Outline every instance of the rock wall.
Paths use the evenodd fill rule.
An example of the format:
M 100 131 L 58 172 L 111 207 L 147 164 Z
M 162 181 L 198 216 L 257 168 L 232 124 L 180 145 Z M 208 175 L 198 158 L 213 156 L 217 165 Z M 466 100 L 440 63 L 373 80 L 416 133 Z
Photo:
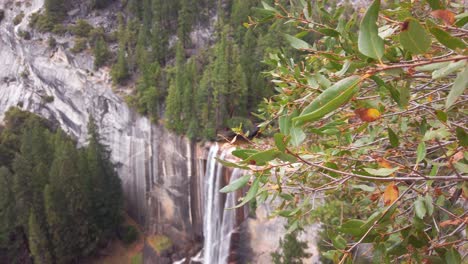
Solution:
M 191 194 L 198 196 L 197 188 L 193 188 L 199 180 L 193 177 L 196 166 L 191 162 L 194 149 L 186 138 L 169 133 L 165 128 L 152 124 L 149 119 L 136 115 L 112 89 L 108 69 L 93 71 L 93 57 L 86 52 L 76 56 L 71 56 L 66 49 L 67 42 L 59 42 L 56 49 L 48 49 L 44 35 L 33 36 L 32 40 L 24 40 L 17 35 L 20 30 L 27 30 L 28 15 L 42 7 L 44 0 L 24 1 L 0 0 L 0 9 L 6 10 L 6 16 L 0 24 L 0 121 L 10 107 L 17 106 L 57 122 L 69 134 L 76 138 L 80 144 L 86 144 L 88 118 L 90 114 L 94 116 L 105 144 L 109 146 L 123 184 L 128 210 L 134 218 L 151 232 L 165 232 L 183 243 L 201 238 L 200 208 L 192 208 L 191 202 L 197 207 L 196 199 L 191 200 Z M 22 23 L 16 26 L 12 25 L 12 18 L 23 10 L 26 15 Z

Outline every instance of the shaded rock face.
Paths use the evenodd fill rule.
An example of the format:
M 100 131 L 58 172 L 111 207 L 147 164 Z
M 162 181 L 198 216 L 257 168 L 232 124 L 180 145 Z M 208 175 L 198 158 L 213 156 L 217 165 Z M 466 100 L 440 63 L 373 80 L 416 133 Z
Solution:
M 6 111 L 14 105 L 55 121 L 69 134 L 77 139 L 80 145 L 86 144 L 88 118 L 91 113 L 96 120 L 103 142 L 111 151 L 111 156 L 121 178 L 129 212 L 137 221 L 152 232 L 163 231 L 167 234 L 178 238 L 182 244 L 202 236 L 200 222 L 193 218 L 191 214 L 201 210 L 191 208 L 191 192 L 197 191 L 190 188 L 196 179 L 192 177 L 192 148 L 189 141 L 182 137 L 169 133 L 164 127 L 153 125 L 148 118 L 139 116 L 129 109 L 123 100 L 113 93 L 107 68 L 97 71 L 93 71 L 93 57 L 86 53 L 71 57 L 62 44 L 53 50 L 47 48 L 46 41 L 35 39 L 28 41 L 21 39 L 18 35 L 18 30 L 27 30 L 28 16 L 43 6 L 43 0 L 29 1 L 30 5 L 15 6 L 14 1 L 0 0 L 0 9 L 6 9 L 6 16 L 0 25 L 0 121 Z M 26 13 L 24 21 L 17 26 L 13 26 L 12 19 L 18 13 L 22 10 Z

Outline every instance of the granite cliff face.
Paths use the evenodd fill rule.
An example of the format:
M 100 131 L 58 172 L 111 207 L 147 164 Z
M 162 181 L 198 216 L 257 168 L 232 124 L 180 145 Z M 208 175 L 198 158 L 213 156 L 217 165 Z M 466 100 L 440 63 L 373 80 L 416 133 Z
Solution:
M 201 224 L 191 216 L 192 210 L 195 215 L 199 209 L 192 209 L 190 201 L 192 181 L 191 145 L 185 138 L 171 134 L 164 127 L 153 125 L 149 120 L 134 113 L 119 96 L 113 93 L 107 68 L 97 71 L 93 71 L 93 57 L 86 53 L 72 57 L 65 49 L 66 43 L 58 43 L 57 49 L 51 50 L 44 41 L 36 38 L 45 36 L 33 36 L 32 40 L 24 40 L 17 34 L 22 30 L 27 30 L 28 15 L 42 7 L 44 0 L 24 1 L 8 1 L 1 0 L 0 8 L 6 10 L 6 16 L 0 25 L 0 120 L 10 107 L 17 106 L 58 122 L 65 131 L 76 138 L 80 144 L 85 144 L 87 135 L 87 121 L 90 114 L 95 117 L 105 144 L 111 149 L 113 161 L 117 164 L 119 174 L 122 180 L 130 214 L 142 225 L 153 231 L 156 225 L 167 233 L 181 235 L 180 240 L 191 240 L 196 230 L 201 234 Z M 15 26 L 11 23 L 13 17 L 20 13 L 22 9 L 26 15 L 21 24 Z

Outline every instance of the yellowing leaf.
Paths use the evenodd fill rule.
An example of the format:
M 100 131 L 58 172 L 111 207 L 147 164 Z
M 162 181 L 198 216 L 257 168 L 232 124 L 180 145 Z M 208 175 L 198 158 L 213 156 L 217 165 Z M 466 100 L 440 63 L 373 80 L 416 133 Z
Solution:
M 385 189 L 383 197 L 385 206 L 387 206 L 391 204 L 395 201 L 396 201 L 399 195 L 399 190 L 397 186 L 392 182 Z
M 372 122 L 377 120 L 380 119 L 381 115 L 380 111 L 374 108 L 368 108 L 364 109 L 360 108 L 362 109 L 356 109 L 355 112 L 359 117 L 362 121 L 368 122 Z

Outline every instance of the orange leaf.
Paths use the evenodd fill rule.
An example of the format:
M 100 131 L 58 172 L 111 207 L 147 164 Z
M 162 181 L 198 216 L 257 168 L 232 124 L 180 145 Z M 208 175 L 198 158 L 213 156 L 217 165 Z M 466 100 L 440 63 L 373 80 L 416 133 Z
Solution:
M 397 186 L 392 182 L 386 188 L 383 197 L 385 206 L 387 206 L 391 204 L 395 201 L 396 201 L 399 195 L 399 190 Z
M 358 115 L 361 120 L 367 122 L 372 122 L 379 119 L 381 117 L 381 113 L 377 109 L 373 108 L 361 108 L 355 110 L 355 114 Z
M 455 21 L 455 14 L 452 12 L 448 10 L 434 10 L 436 11 L 432 11 L 431 14 L 434 18 L 436 18 L 440 19 L 444 21 L 446 25 L 452 25 Z
M 389 161 L 384 158 L 379 157 L 378 159 L 377 157 L 377 161 L 380 166 L 384 168 L 389 168 L 389 169 L 393 168 Z

